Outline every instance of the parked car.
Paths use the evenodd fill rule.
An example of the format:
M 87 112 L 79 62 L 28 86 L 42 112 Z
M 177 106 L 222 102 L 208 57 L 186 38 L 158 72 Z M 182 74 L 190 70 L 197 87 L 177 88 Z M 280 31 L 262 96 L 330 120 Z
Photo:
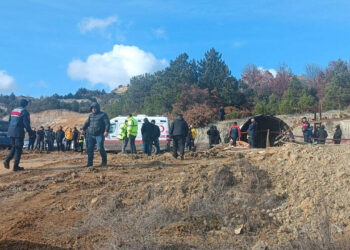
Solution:
M 0 148 L 5 149 L 5 148 L 9 148 L 11 147 L 10 138 L 9 138 L 7 133 L 9 125 L 9 122 L 7 121 L 0 121 Z

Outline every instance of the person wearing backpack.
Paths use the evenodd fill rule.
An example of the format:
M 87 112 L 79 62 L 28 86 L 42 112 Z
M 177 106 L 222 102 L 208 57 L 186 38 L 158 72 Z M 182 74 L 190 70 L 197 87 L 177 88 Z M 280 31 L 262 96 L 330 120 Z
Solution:
M 240 128 L 237 123 L 238 122 L 234 122 L 234 123 L 229 130 L 228 137 L 228 138 L 232 139 L 232 145 L 235 146 L 236 146 L 236 142 L 238 138 L 239 141 L 241 137 L 241 132 Z

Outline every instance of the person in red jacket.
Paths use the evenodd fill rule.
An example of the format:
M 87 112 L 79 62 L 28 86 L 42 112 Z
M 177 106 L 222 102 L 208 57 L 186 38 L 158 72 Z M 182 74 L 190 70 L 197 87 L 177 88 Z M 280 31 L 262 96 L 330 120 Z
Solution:
M 231 138 L 233 142 L 232 143 L 233 146 L 236 146 L 236 142 L 238 138 L 238 141 L 241 137 L 241 132 L 240 128 L 237 123 L 238 122 L 234 122 L 234 123 L 229 130 L 228 137 L 229 138 Z

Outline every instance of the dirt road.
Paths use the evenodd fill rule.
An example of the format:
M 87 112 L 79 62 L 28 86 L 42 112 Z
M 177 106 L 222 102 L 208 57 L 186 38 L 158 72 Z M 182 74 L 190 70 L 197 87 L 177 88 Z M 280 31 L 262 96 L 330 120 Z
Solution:
M 134 157 L 108 153 L 108 167 L 98 167 L 101 158 L 96 153 L 96 167 L 86 168 L 86 156 L 78 153 L 24 153 L 21 164 L 26 170 L 22 172 L 13 172 L 0 167 L 0 249 L 138 249 L 142 246 L 146 249 L 264 249 L 267 245 L 271 248 L 287 248 L 320 246 L 326 248 L 330 246 L 341 248 L 349 246 L 347 239 L 350 234 L 350 192 L 349 188 L 350 178 L 349 161 L 350 149 L 348 145 L 317 147 L 290 144 L 282 147 L 257 150 L 238 148 L 223 150 L 223 146 L 210 150 L 187 154 L 184 161 L 173 159 L 170 153 L 150 157 L 139 155 Z M 7 152 L 1 150 L 0 155 L 3 159 Z

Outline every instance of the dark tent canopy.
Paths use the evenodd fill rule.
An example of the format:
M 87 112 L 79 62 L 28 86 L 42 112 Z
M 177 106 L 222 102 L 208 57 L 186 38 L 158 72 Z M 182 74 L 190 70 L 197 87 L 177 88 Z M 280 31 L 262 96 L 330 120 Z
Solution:
M 276 138 L 281 132 L 286 130 L 290 127 L 282 120 L 274 116 L 270 115 L 256 115 L 258 116 L 254 116 L 254 118 L 257 123 L 257 135 L 255 141 L 255 143 L 256 147 L 261 148 L 266 148 L 267 131 L 269 128 L 270 132 L 269 138 L 270 142 L 270 145 L 273 146 Z M 241 128 L 241 131 L 246 133 L 242 133 L 242 140 L 247 141 L 247 130 L 251 122 L 251 118 L 245 122 Z

